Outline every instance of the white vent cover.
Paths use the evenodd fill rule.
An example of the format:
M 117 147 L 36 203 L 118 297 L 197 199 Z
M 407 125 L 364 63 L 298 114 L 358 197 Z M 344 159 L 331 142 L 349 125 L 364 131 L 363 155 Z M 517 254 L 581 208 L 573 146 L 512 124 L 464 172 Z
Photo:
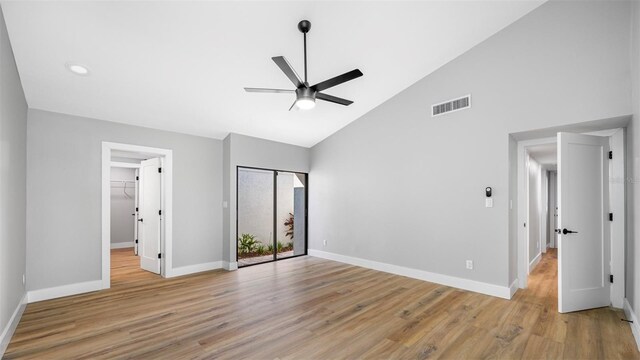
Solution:
M 471 107 L 471 95 L 466 95 L 466 96 L 437 104 L 432 105 L 432 117 L 438 116 L 443 114 L 461 110 Z

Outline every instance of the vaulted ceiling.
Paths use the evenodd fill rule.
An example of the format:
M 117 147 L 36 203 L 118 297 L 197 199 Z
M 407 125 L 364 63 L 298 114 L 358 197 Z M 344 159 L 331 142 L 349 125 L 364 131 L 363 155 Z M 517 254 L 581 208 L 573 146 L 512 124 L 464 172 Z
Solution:
M 127 2 L 87 2 L 71 1 L 1 2 L 28 105 L 34 108 L 220 139 L 232 132 L 304 146 L 312 146 L 539 6 L 544 1 L 299 1 Z M 301 19 L 311 20 L 312 28 L 308 36 L 309 82 L 313 84 L 355 68 L 362 70 L 363 77 L 326 91 L 330 94 L 354 100 L 354 104 L 348 107 L 322 102 L 310 111 L 287 111 L 295 98 L 290 94 L 252 94 L 244 92 L 243 87 L 292 88 L 291 84 L 270 58 L 283 54 L 300 74 L 303 68 L 302 37 L 296 26 Z M 76 76 L 64 66 L 70 62 L 85 65 L 90 71 L 88 76 Z

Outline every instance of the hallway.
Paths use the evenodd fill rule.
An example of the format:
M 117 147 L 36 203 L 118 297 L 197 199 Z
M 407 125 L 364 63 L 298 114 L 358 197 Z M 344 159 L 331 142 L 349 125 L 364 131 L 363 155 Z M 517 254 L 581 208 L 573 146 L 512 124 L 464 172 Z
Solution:
M 111 288 L 127 285 L 134 285 L 139 282 L 142 282 L 161 279 L 161 276 L 141 269 L 140 266 L 140 258 L 134 254 L 133 248 L 124 248 L 120 249 L 111 249 Z
M 636 359 L 640 357 L 628 324 L 620 320 L 625 318 L 624 312 L 620 309 L 615 309 L 610 307 L 564 314 L 558 313 L 557 249 L 551 248 L 542 254 L 542 259 L 529 276 L 529 287 L 526 291 L 519 290 L 512 300 L 533 305 L 531 310 L 535 315 L 535 323 L 532 317 L 532 331 L 528 346 L 537 348 L 536 353 L 545 354 L 551 358 L 584 359 L 623 358 Z

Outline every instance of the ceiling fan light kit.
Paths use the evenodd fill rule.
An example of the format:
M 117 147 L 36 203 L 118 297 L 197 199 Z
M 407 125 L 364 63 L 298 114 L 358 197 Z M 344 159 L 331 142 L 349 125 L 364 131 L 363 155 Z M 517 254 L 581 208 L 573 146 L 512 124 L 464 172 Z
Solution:
M 317 99 L 342 105 L 347 106 L 353 103 L 352 101 L 320 92 L 322 91 L 362 76 L 364 74 L 358 69 L 356 69 L 314 85 L 309 87 L 307 75 L 307 57 L 306 36 L 311 28 L 311 23 L 307 20 L 303 20 L 298 23 L 298 30 L 303 33 L 304 53 L 304 81 L 302 81 L 298 75 L 286 59 L 282 56 L 272 57 L 272 59 L 276 64 L 296 87 L 296 90 L 261 88 L 244 88 L 247 92 L 270 93 L 295 93 L 296 97 L 295 101 L 289 109 L 290 111 L 295 105 L 298 109 L 305 110 L 312 109 L 315 105 Z
M 315 93 L 310 89 L 306 87 L 296 89 L 296 100 L 295 104 L 298 108 L 302 110 L 306 110 L 311 109 L 315 107 Z

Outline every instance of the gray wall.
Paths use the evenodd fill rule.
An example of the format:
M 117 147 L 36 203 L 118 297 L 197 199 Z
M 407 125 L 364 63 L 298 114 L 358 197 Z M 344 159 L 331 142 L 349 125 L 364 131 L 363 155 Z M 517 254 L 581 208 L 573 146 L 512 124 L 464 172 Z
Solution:
M 640 315 L 640 266 L 635 262 L 640 260 L 639 228 L 636 224 L 640 223 L 640 211 L 636 210 L 640 207 L 640 191 L 636 186 L 640 178 L 640 6 L 639 2 L 633 2 L 631 14 L 632 21 L 631 58 L 631 77 L 632 81 L 631 94 L 633 113 L 632 121 L 627 130 L 627 144 L 628 148 L 627 165 L 627 177 L 632 179 L 627 184 L 627 223 L 626 296 L 635 313 Z
M 309 157 L 310 149 L 298 146 L 281 143 L 232 133 L 224 141 L 224 160 L 223 175 L 225 179 L 223 184 L 224 192 L 224 200 L 228 205 L 224 210 L 224 229 L 223 236 L 224 240 L 223 247 L 224 255 L 223 260 L 229 262 L 236 262 L 236 244 L 237 240 L 236 231 L 236 167 L 241 166 L 252 167 L 287 171 L 309 173 Z
M 222 260 L 221 236 L 222 232 L 222 141 L 43 111 L 30 109 L 28 122 L 27 181 L 27 244 L 28 289 L 32 290 L 101 279 L 101 142 L 107 141 L 162 148 L 173 150 L 173 268 Z
M 541 250 L 539 246 L 540 242 L 540 228 L 541 218 L 540 220 L 541 206 L 540 202 L 541 194 L 541 169 L 539 164 L 533 159 L 529 157 L 528 176 L 528 207 L 529 219 L 527 224 L 529 245 L 529 261 L 530 263 L 540 254 Z
M 505 286 L 510 286 L 516 270 L 509 255 L 515 255 L 513 243 L 509 243 L 509 169 L 509 133 L 625 115 L 631 113 L 629 52 L 630 36 L 630 4 L 626 2 L 553 2 L 544 4 L 518 21 L 413 85 L 312 148 L 309 214 L 310 248 Z M 470 93 L 474 99 L 471 109 L 434 118 L 430 117 L 430 104 Z M 484 208 L 484 189 L 487 185 L 494 188 L 494 208 Z M 474 270 L 465 270 L 465 259 L 474 259 Z
M 133 242 L 135 239 L 134 233 L 135 219 L 135 184 L 135 169 L 129 168 L 111 168 L 111 180 L 126 180 L 133 181 L 128 183 L 116 182 L 111 182 L 111 244 Z
M 22 280 L 26 270 L 26 141 L 27 105 L 15 63 L 2 12 L 0 8 L 0 200 L 0 333 L 2 332 L 19 304 L 25 292 Z

